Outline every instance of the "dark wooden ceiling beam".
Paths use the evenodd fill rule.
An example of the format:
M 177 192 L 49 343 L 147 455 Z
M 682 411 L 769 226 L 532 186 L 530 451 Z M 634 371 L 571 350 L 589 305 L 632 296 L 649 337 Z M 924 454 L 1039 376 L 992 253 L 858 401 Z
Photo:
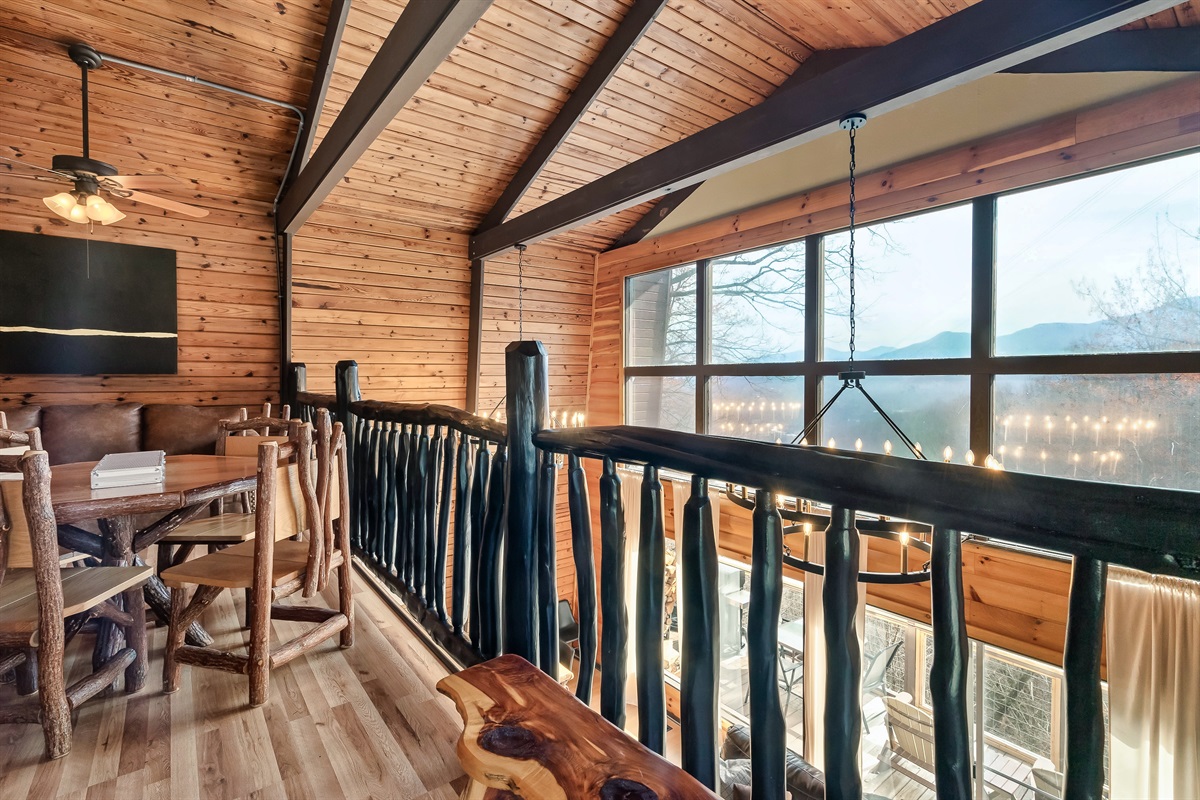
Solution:
M 1154 72 L 1189 72 L 1200 71 L 1200 27 L 1182 27 L 1123 31 L 1110 31 L 1054 52 L 1006 69 L 1005 73 L 1067 73 L 1147 71 Z
M 427 79 L 448 56 L 491 4 L 491 0 L 422 0 L 409 2 L 309 162 L 286 191 L 279 205 L 277 228 L 287 233 L 298 230 Z
M 577 86 L 480 224 L 477 230 L 486 230 L 502 224 L 538 176 L 645 33 L 666 4 L 666 0 L 635 0 L 616 30 L 606 43 Z
M 284 181 L 285 185 L 292 183 L 308 161 L 327 93 L 350 8 L 351 0 L 332 0 L 328 18 L 312 80 L 307 104 L 304 109 L 303 127 L 295 158 Z
M 518 243 L 531 243 L 836 131 L 839 119 L 850 111 L 860 111 L 876 116 L 1051 52 L 1172 6 L 1173 0 L 1064 0 L 1052 3 L 1035 0 L 983 0 L 936 23 L 769 97 L 761 104 L 617 170 L 525 214 L 478 233 L 471 240 L 470 257 L 481 258 L 509 250 Z

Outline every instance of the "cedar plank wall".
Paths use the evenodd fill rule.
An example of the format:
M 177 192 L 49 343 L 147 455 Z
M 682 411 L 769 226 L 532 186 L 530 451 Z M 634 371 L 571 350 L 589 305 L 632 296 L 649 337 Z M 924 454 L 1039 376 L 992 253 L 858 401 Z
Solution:
M 1200 78 L 1187 78 L 1157 91 L 1071 114 L 865 176 L 859 180 L 860 222 L 869 222 L 997 192 L 1200 146 Z M 627 276 L 690 261 L 789 240 L 845 225 L 845 184 L 824 188 L 605 253 L 598 256 L 587 410 L 589 425 L 614 425 L 623 423 L 622 316 L 623 279 Z M 964 545 L 964 580 L 966 584 L 968 631 L 974 637 L 1050 663 L 1061 664 L 1070 564 L 975 544 Z M 929 619 L 928 586 L 869 586 L 870 603 L 925 622 Z M 732 557 L 749 558 L 748 515 L 724 502 L 721 512 L 722 550 Z M 894 568 L 899 556 L 880 541 L 870 539 L 870 568 Z M 588 460 L 591 498 L 598 497 L 599 463 Z M 599 565 L 598 503 L 593 499 L 593 521 Z M 666 490 L 667 530 L 674 530 L 671 516 L 672 493 Z
M 182 82 L 110 65 L 89 74 L 92 156 L 114 164 L 124 173 L 167 173 L 184 179 L 177 190 L 162 195 L 210 209 L 208 218 L 195 219 L 124 200 L 113 201 L 128 217 L 112 226 L 94 226 L 93 240 L 169 248 L 177 252 L 179 374 L 147 376 L 0 376 L 0 403 L 54 404 L 119 401 L 255 405 L 277 396 L 279 331 L 276 269 L 271 206 L 296 130 L 296 119 L 288 112 Z M 118 4 L 68 0 L 0 12 L 0 73 L 4 78 L 0 134 L 1 154 L 48 167 L 54 153 L 80 153 L 80 72 L 60 44 L 43 36 L 86 40 L 102 52 L 178 70 L 301 105 L 305 102 L 328 4 L 255 1 L 224 9 L 192 0 L 170 5 L 143 1 Z M 40 198 L 70 185 L 19 177 L 0 163 L 0 229 L 75 237 L 88 237 L 88 227 L 60 219 L 45 208 Z

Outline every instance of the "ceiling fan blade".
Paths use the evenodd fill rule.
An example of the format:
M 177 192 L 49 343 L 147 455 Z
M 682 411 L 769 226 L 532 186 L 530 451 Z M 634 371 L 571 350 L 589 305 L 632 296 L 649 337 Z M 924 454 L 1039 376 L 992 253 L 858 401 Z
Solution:
M 72 175 L 35 164 L 4 156 L 0 156 L 0 161 L 7 162 L 11 164 L 41 172 L 48 173 L 59 178 L 72 181 L 76 178 Z
M 167 211 L 171 211 L 197 218 L 205 217 L 209 214 L 208 210 L 172 200 L 151 195 L 136 191 L 130 191 L 127 199 L 156 207 Z
M 172 176 L 158 174 L 160 175 L 118 175 L 105 178 L 106 182 L 110 181 L 116 183 L 120 189 L 130 190 L 149 189 L 169 190 L 180 187 L 183 181 Z

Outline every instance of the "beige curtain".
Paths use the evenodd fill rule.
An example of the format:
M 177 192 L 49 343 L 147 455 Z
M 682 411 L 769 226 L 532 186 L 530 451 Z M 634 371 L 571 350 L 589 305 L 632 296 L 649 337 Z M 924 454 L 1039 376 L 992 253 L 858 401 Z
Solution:
M 1194 800 L 1200 797 L 1200 583 L 1167 576 L 1155 576 L 1113 565 L 1109 571 L 1107 594 L 1107 659 L 1110 711 L 1110 796 L 1114 798 L 1159 798 L 1163 800 Z

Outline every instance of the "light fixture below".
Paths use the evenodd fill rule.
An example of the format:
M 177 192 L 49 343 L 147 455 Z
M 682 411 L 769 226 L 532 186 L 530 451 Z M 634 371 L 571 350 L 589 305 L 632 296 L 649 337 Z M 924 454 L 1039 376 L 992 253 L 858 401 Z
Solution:
M 43 199 L 44 204 L 53 212 L 67 220 L 78 223 L 99 222 L 105 226 L 122 220 L 126 216 L 114 206 L 98 194 L 90 194 L 84 191 L 74 193 L 62 192 Z

